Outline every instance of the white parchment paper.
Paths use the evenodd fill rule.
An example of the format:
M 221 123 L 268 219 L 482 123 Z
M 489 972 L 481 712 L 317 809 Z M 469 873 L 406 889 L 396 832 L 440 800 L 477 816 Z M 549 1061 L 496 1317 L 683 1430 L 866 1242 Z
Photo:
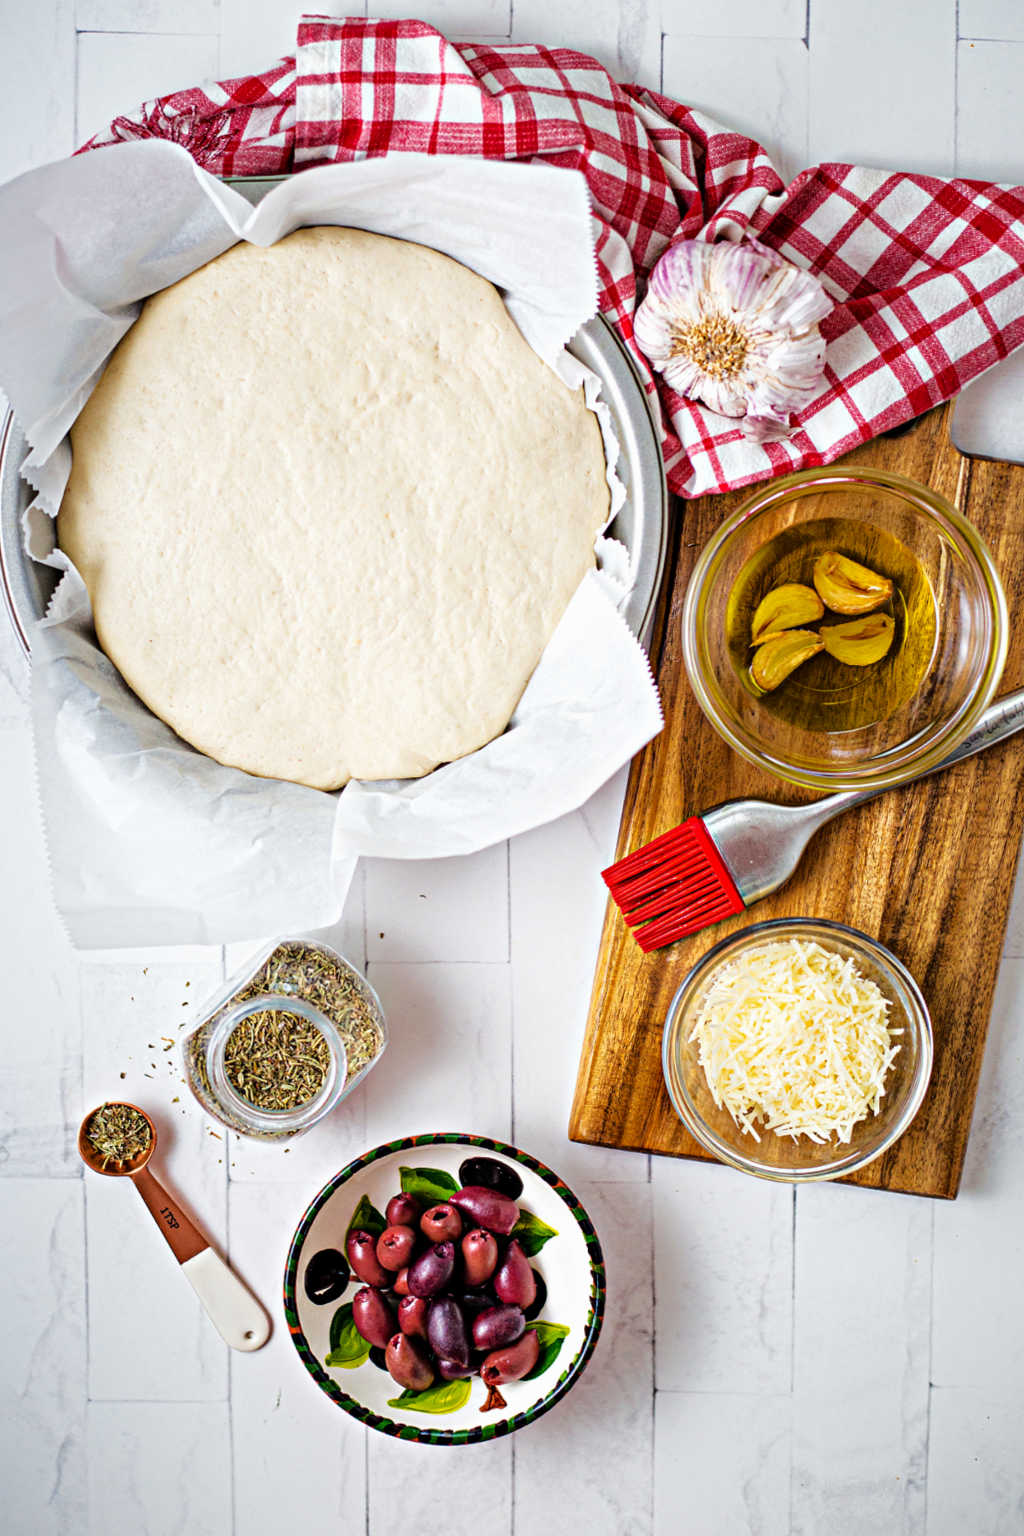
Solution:
M 305 171 L 271 192 L 257 207 L 200 169 L 178 146 L 152 141 L 116 146 L 33 171 L 0 189 L 0 378 L 33 448 L 25 472 L 38 494 L 26 518 L 26 547 L 65 572 L 50 611 L 32 634 L 34 719 L 39 783 L 57 903 L 75 943 L 86 948 L 224 941 L 329 925 L 337 919 L 358 856 L 435 857 L 471 852 L 575 808 L 661 727 L 660 706 L 644 653 L 616 610 L 624 574 L 620 550 L 603 542 L 599 571 L 582 582 L 504 734 L 475 753 L 416 781 L 350 784 L 337 795 L 227 769 L 189 747 L 140 703 L 96 644 L 85 584 L 52 543 L 46 520 L 56 515 L 71 465 L 66 433 L 145 296 L 185 276 L 241 239 L 267 246 L 303 224 L 351 225 L 432 245 L 496 283 L 525 339 L 596 408 L 612 460 L 616 449 L 595 382 L 562 347 L 597 308 L 597 286 L 586 183 L 576 172 L 450 157 L 403 155 Z M 612 472 L 613 508 L 621 490 Z

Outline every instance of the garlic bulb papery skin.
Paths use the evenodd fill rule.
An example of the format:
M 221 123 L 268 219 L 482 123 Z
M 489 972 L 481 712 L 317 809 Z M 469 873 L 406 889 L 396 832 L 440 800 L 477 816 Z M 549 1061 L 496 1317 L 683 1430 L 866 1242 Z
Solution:
M 751 238 L 737 244 L 683 240 L 668 249 L 653 270 L 646 295 L 634 318 L 634 333 L 640 349 L 676 393 L 701 401 L 711 410 L 727 417 L 743 418 L 743 433 L 756 441 L 780 440 L 790 434 L 789 416 L 811 396 L 823 373 L 825 345 L 817 323 L 833 308 L 819 280 Z

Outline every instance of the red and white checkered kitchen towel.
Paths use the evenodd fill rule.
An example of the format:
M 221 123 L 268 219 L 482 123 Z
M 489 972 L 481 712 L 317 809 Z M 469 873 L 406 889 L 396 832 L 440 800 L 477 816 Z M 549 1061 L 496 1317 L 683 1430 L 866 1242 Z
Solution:
M 179 91 L 118 119 L 84 149 L 146 136 L 171 138 L 217 175 L 278 174 L 319 164 L 408 151 L 544 161 L 582 171 L 593 199 L 602 308 L 629 346 L 651 393 L 660 394 L 665 459 L 671 488 L 684 497 L 730 489 L 793 470 L 821 465 L 955 394 L 964 384 L 1024 342 L 1024 188 L 827 164 L 804 171 L 786 188 L 759 145 L 656 93 L 614 81 L 597 61 L 575 52 L 534 46 L 453 44 L 424 22 L 302 18 L 295 55 L 260 75 Z M 820 392 L 795 417 L 796 429 L 786 442 L 756 444 L 737 425 L 674 393 L 651 370 L 633 341 L 632 316 L 652 267 L 669 244 L 681 238 L 738 238 L 746 232 L 818 276 L 836 305 L 820 326 L 828 344 Z

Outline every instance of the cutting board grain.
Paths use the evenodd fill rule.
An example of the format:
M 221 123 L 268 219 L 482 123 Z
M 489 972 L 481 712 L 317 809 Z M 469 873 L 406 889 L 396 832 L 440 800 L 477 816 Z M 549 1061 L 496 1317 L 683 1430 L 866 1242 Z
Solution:
M 737 917 L 650 956 L 643 955 L 610 901 L 605 919 L 569 1129 L 573 1140 L 679 1156 L 708 1157 L 679 1122 L 665 1091 L 661 1070 L 661 1030 L 672 995 L 692 963 L 730 932 L 769 917 L 809 915 L 842 921 L 877 937 L 901 958 L 919 982 L 931 1009 L 935 1036 L 934 1070 L 928 1095 L 912 1127 L 888 1153 L 851 1178 L 852 1183 L 951 1199 L 958 1190 L 1024 821 L 1024 739 L 1021 735 L 928 781 L 893 791 L 840 817 L 814 838 L 797 873 L 778 893 Z M 690 502 L 679 515 L 651 652 L 666 715 L 665 729 L 633 762 L 627 786 L 616 859 L 689 817 L 729 797 L 752 796 L 791 803 L 816 796 L 781 784 L 733 754 L 704 718 L 686 681 L 680 642 L 682 600 L 696 555 L 722 520 L 748 492 Z M 843 461 L 900 472 L 939 490 L 971 519 L 988 543 L 1005 585 L 1011 617 L 1011 642 L 1000 692 L 1024 686 L 1024 467 L 963 458 L 948 440 L 948 406 L 930 412 L 901 437 L 874 440 Z

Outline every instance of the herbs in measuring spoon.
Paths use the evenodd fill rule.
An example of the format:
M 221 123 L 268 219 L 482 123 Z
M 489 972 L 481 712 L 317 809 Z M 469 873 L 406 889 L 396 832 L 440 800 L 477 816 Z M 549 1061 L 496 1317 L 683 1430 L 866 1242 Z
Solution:
M 237 1025 L 225 1043 L 224 1068 L 228 1080 L 237 1093 L 261 1110 L 293 1110 L 313 1099 L 324 1086 L 331 1064 L 331 1056 L 327 1042 L 315 1024 L 300 1015 L 276 1009 L 269 1009 L 250 1015 Z
M 103 1169 L 112 1163 L 123 1164 L 133 1160 L 148 1150 L 152 1141 L 151 1129 L 145 1118 L 132 1106 L 122 1103 L 108 1103 L 101 1106 L 89 1119 L 85 1131 L 86 1140 L 101 1159 Z

